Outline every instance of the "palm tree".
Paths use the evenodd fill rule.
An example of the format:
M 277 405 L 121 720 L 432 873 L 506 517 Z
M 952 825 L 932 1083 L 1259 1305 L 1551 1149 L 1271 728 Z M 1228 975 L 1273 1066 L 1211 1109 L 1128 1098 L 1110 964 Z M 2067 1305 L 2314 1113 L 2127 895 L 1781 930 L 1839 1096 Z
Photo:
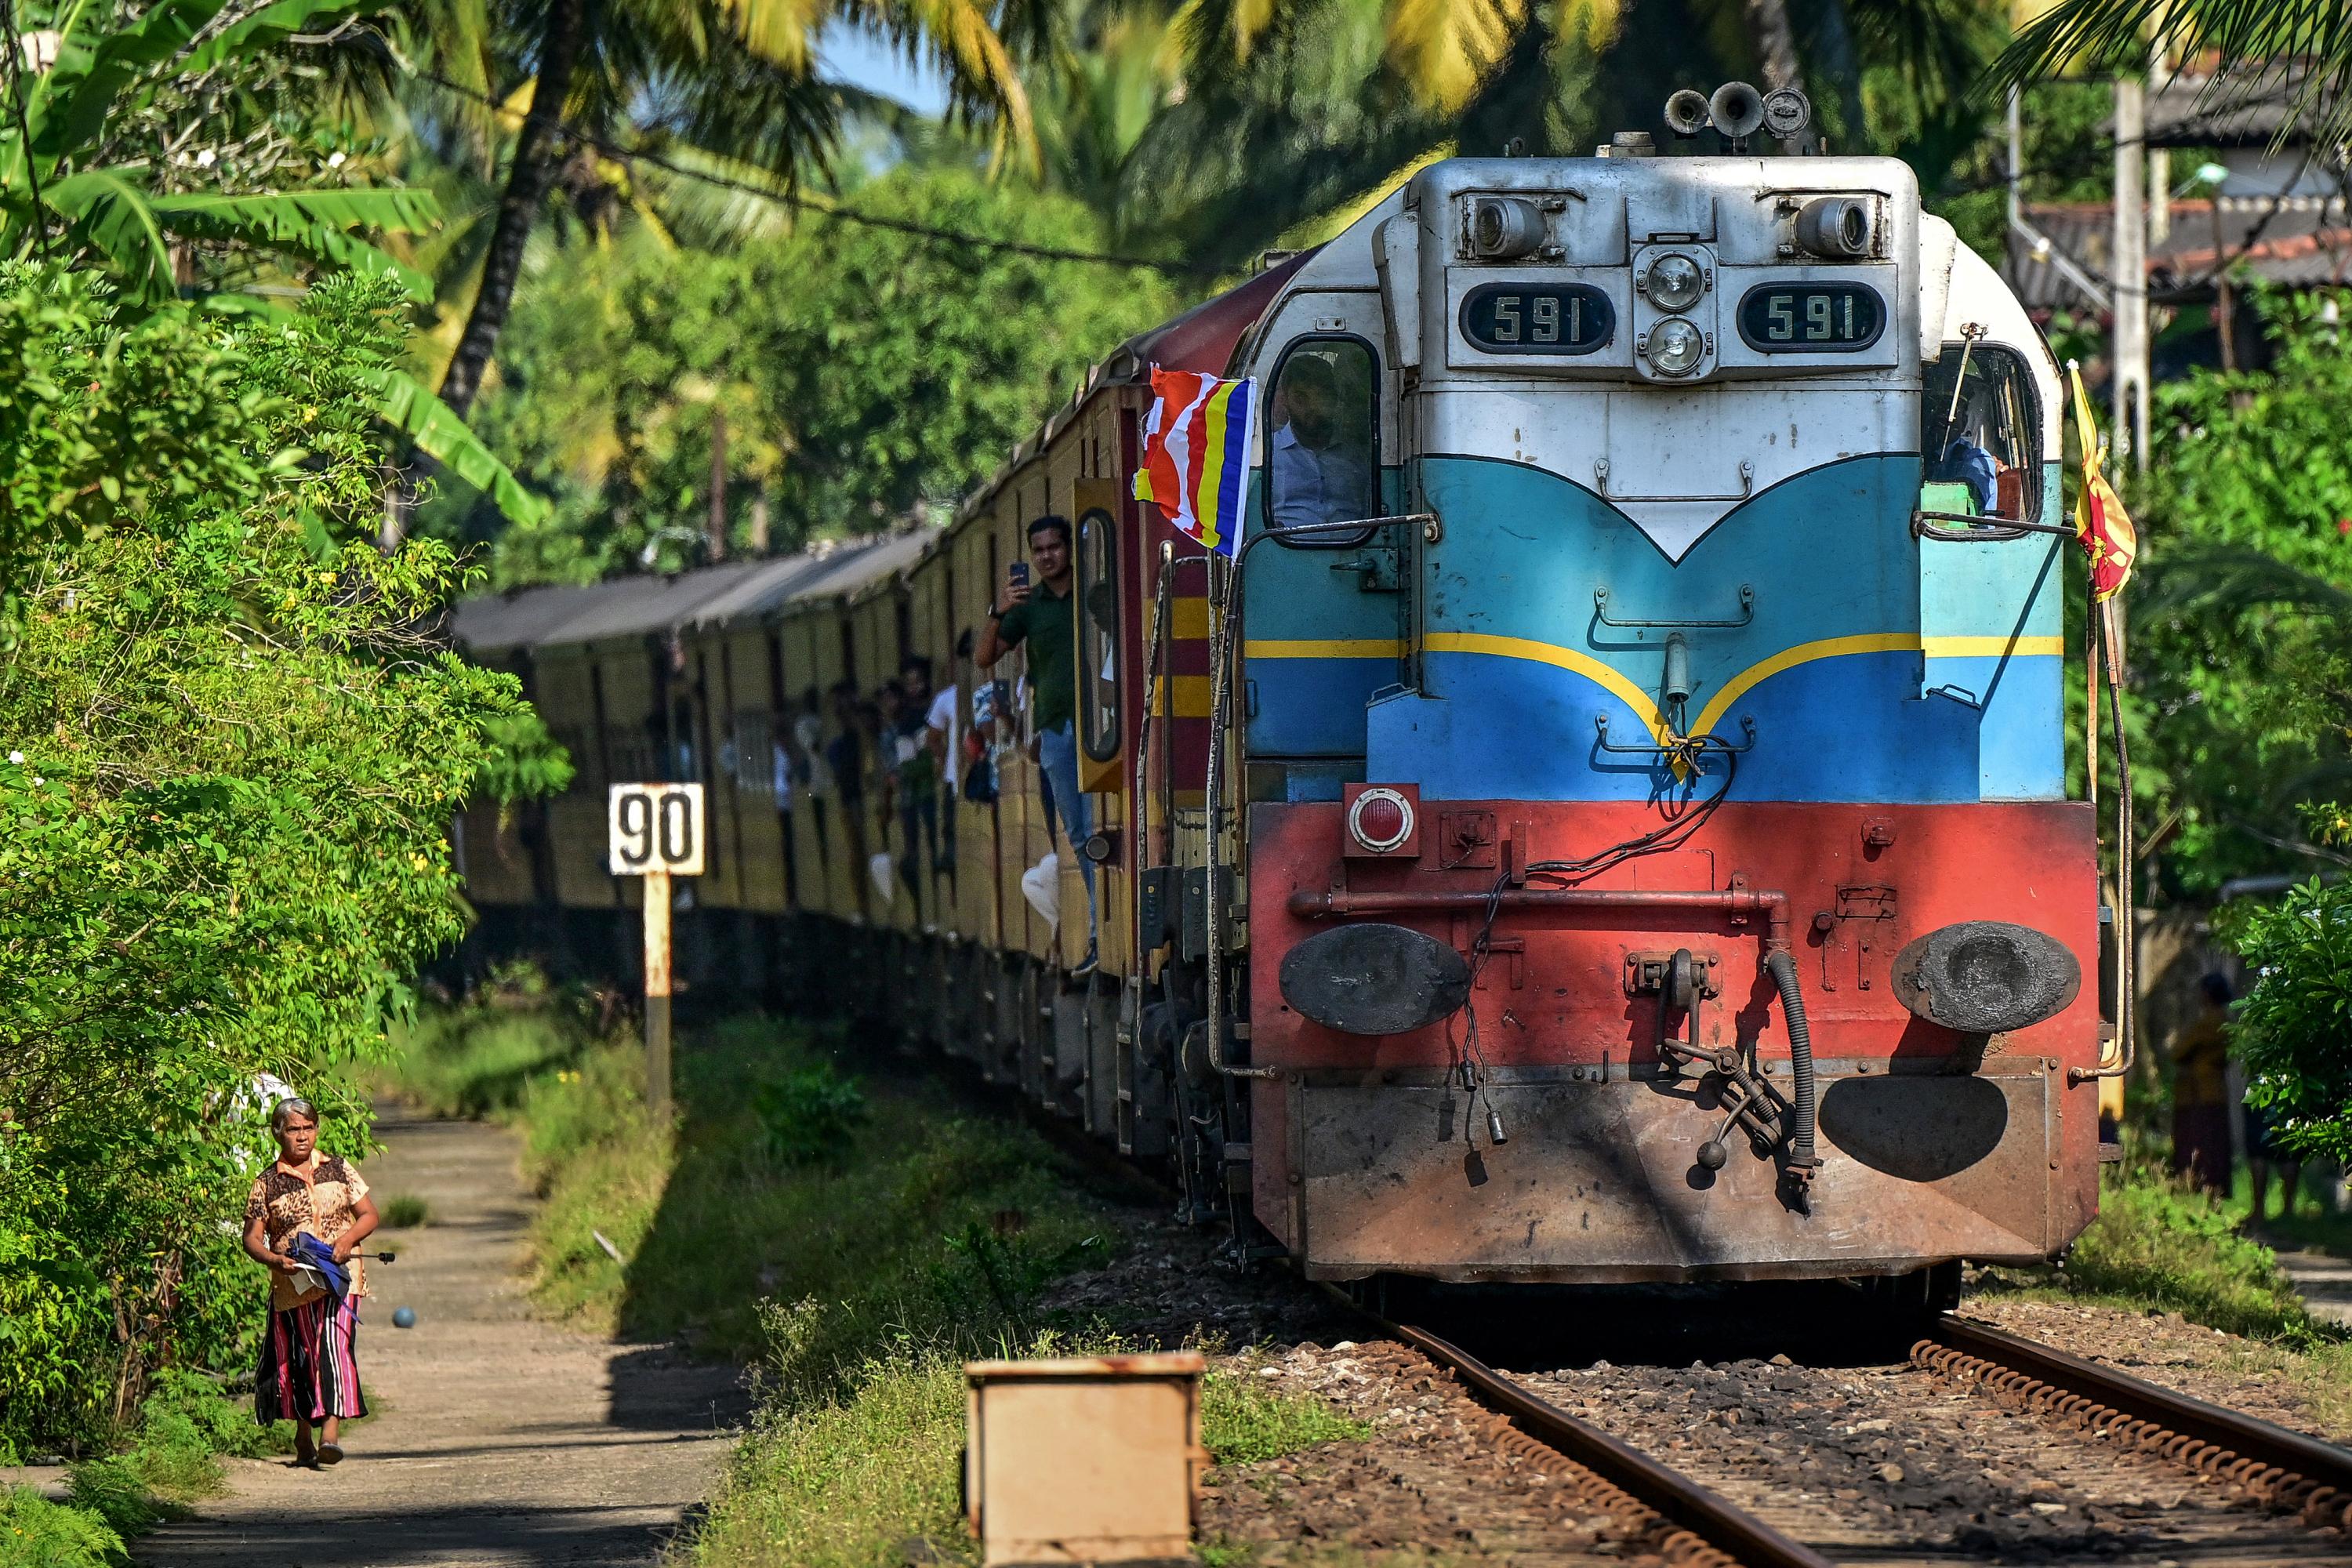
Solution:
M 2247 93 L 2289 94 L 2288 119 L 2279 136 L 2298 128 L 2324 146 L 2352 137 L 2352 23 L 2341 0 L 2063 0 L 2055 8 L 2023 30 L 1993 67 L 1994 85 L 2018 84 L 2075 64 L 2136 75 L 2147 67 L 2151 38 L 2162 38 L 2173 58 L 2219 57 L 2220 66 L 2207 91 L 2223 104 Z
M 100 0 L 66 0 L 52 12 L 32 12 L 33 30 L 0 38 L 8 102 L 0 115 L 0 255 L 64 254 L 107 275 L 134 306 L 155 309 L 195 289 L 199 251 L 217 258 L 215 270 L 257 256 L 301 267 L 394 277 L 414 298 L 429 298 L 431 280 L 361 236 L 362 232 L 419 233 L 436 224 L 439 210 L 430 193 L 412 187 L 339 184 L 340 154 L 318 167 L 310 183 L 269 176 L 303 164 L 274 113 L 252 111 L 253 100 L 286 87 L 284 47 L 300 35 L 321 35 L 380 1 L 286 0 L 226 16 L 229 0 L 164 0 L 118 26 L 116 6 Z M 364 372 L 381 419 L 520 520 L 539 517 L 545 509 L 427 388 L 386 364 Z M 211 297 L 216 308 L 268 310 L 261 297 L 227 289 Z
M 616 129 L 637 130 L 649 105 L 660 126 L 706 151 L 756 163 L 787 184 L 822 160 L 836 132 L 837 101 L 814 74 L 814 37 L 828 23 L 872 26 L 908 51 L 928 54 L 946 68 L 960 106 L 971 117 L 995 120 L 1024 155 L 1034 149 L 1025 95 L 1010 55 L 979 0 L 828 0 L 811 5 L 779 0 L 535 0 L 509 26 L 527 43 L 529 108 L 513 142 L 473 305 L 442 384 L 443 400 L 462 415 L 471 407 L 508 315 L 530 230 L 541 216 L 567 131 L 579 129 L 604 140 Z
M 11 55 L 9 113 L 0 116 L 0 251 L 17 255 L 57 243 L 102 267 L 134 300 L 152 302 L 178 293 L 191 244 L 228 244 L 334 268 L 396 276 L 414 291 L 424 280 L 353 231 L 420 231 L 438 217 L 432 197 L 422 191 L 322 183 L 301 184 L 218 178 L 222 145 L 257 163 L 278 163 L 275 128 L 215 119 L 218 98 L 236 95 L 260 58 L 328 15 L 351 12 L 351 0 L 289 0 L 219 23 L 228 0 L 166 0 L 118 27 L 113 6 L 95 0 L 69 0 L 22 37 L 3 39 Z

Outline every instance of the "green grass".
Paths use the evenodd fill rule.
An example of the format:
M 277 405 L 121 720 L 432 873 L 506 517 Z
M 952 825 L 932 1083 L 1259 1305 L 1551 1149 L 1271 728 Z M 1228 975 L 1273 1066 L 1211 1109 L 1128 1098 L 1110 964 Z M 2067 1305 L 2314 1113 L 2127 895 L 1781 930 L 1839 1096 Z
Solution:
M 2137 1145 L 2125 1163 L 2109 1167 L 2102 1184 L 2100 1214 L 2054 1269 L 1995 1270 L 1988 1281 L 1993 1289 L 2042 1298 L 2084 1300 L 2131 1311 L 2177 1313 L 2185 1321 L 2244 1337 L 2249 1342 L 2231 1352 L 2245 1373 L 2263 1372 L 2299 1390 L 2315 1425 L 2337 1436 L 2352 1436 L 2352 1333 L 2313 1318 L 2267 1247 L 2243 1231 L 2244 1202 L 2213 1195 L 2169 1174 L 2156 1152 Z
M 206 1378 L 169 1369 L 159 1376 L 120 1451 L 69 1466 L 67 1503 L 51 1502 L 27 1488 L 0 1491 L 0 1568 L 115 1568 L 128 1561 L 124 1544 L 197 1500 L 218 1494 L 225 1485 L 220 1454 L 257 1456 L 290 1447 L 289 1427 L 267 1430 L 255 1424 L 248 1407 L 227 1399 Z
M 431 1218 L 430 1205 L 423 1198 L 409 1194 L 400 1194 L 389 1198 L 380 1205 L 382 1227 L 388 1230 L 418 1228 L 429 1223 Z
M 947 1562 L 977 1562 L 961 1515 L 958 1473 L 965 1434 L 965 1388 L 959 1356 L 926 1352 L 893 1355 L 869 1363 L 846 1396 L 796 1408 L 771 1409 L 743 1445 L 689 1556 L 714 1568 L 898 1568 L 907 1542 L 920 1539 Z M 1216 1371 L 1207 1378 L 1202 1394 L 1203 1442 L 1219 1464 L 1238 1464 L 1276 1458 L 1323 1442 L 1365 1438 L 1371 1429 L 1310 1396 L 1271 1390 L 1248 1372 Z M 1046 1333 L 1030 1346 L 1033 1354 L 1097 1353 L 1133 1348 L 1112 1341 L 1069 1341 Z
M 930 1079 L 870 1070 L 845 1034 L 749 1017 L 682 1033 L 677 1044 L 675 1118 L 654 1119 L 642 1094 L 642 1054 L 633 1036 L 591 1038 L 577 1011 L 543 987 L 511 984 L 495 996 L 419 1022 L 388 1086 L 432 1110 L 498 1115 L 522 1133 L 524 1173 L 545 1199 L 532 1225 L 533 1296 L 543 1311 L 588 1330 L 667 1340 L 754 1364 L 763 1396 L 761 1410 L 701 1527 L 672 1554 L 713 1568 L 897 1568 L 908 1540 L 927 1540 L 947 1561 L 977 1561 L 960 1518 L 958 1464 L 965 1430 L 961 1361 L 1024 1345 L 1032 1354 L 1120 1349 L 1101 1325 L 1048 1322 L 1036 1305 L 1050 1280 L 1111 1255 L 1118 1220 L 1049 1144 L 1008 1119 L 971 1113 Z M 1222 1460 L 1243 1463 L 1367 1431 L 1318 1402 L 1263 1388 L 1255 1377 L 1215 1375 L 1204 1390 L 1204 1440 Z
M 1319 1398 L 1268 1387 L 1246 1362 L 1238 1370 L 1212 1372 L 1202 1390 L 1203 1443 L 1219 1464 L 1245 1464 L 1278 1458 L 1324 1442 L 1361 1440 L 1372 1435 L 1370 1425 L 1344 1415 Z
M 82 1508 L 50 1501 L 30 1487 L 0 1487 L 0 1568 L 121 1568 L 129 1562 L 124 1538 L 96 1514 Z
M 577 993 L 553 989 L 531 969 L 507 969 L 462 1005 L 425 1010 L 414 1023 L 393 1030 L 394 1064 L 372 1087 L 396 1094 L 430 1116 L 477 1118 L 514 1111 L 532 1081 L 564 1067 L 586 1050 L 592 1039 L 586 997 Z
M 964 1383 L 957 1358 L 933 1353 L 901 1355 L 877 1363 L 846 1397 L 796 1408 L 772 1407 L 744 1441 L 703 1526 L 684 1555 L 695 1563 L 740 1568 L 897 1568 L 901 1542 L 921 1538 L 951 1562 L 977 1562 L 977 1552 L 961 1522 L 959 1468 L 964 1436 Z

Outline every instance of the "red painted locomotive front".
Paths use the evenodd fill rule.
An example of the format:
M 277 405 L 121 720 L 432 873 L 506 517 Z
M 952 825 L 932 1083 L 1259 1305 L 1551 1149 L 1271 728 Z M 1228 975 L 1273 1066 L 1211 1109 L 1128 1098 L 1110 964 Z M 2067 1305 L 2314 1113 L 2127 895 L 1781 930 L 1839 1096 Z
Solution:
M 1635 804 L 1433 801 L 1421 806 L 1416 855 L 1349 858 L 1339 804 L 1261 804 L 1250 808 L 1251 1059 L 1278 1074 L 1254 1084 L 1255 1211 L 1318 1278 L 1349 1279 L 1388 1269 L 1440 1278 L 1609 1281 L 1895 1274 L 1954 1258 L 2026 1262 L 2053 1254 L 2084 1226 L 2095 1208 L 2097 1085 L 2078 1079 L 2100 1057 L 2094 826 L 2087 806 L 2063 802 L 1882 805 L 1726 803 L 1685 847 L 1629 861 L 1556 899 L 1514 868 L 1628 839 L 1658 826 L 1654 809 Z M 1660 1069 L 1660 998 L 1639 981 L 1642 964 L 1687 948 L 1720 993 L 1698 1008 L 1703 1044 L 1751 1044 L 1763 1082 L 1783 1096 L 1791 1089 L 1788 1022 L 1764 961 L 1777 941 L 1796 958 L 1818 1078 L 1820 1171 L 1798 1184 L 1737 1135 L 1719 1171 L 1697 1158 L 1726 1120 L 1696 1072 Z M 1343 921 L 1390 921 L 1471 955 L 1496 886 L 1504 889 L 1468 1008 L 1416 1033 L 1346 1035 L 1302 1017 L 1282 995 L 1280 963 L 1301 942 Z M 2012 922 L 2056 938 L 2082 966 L 2082 990 L 2054 1017 L 2006 1034 L 1964 1035 L 1911 1014 L 1894 993 L 1894 960 L 1904 945 L 1937 929 L 1974 920 Z

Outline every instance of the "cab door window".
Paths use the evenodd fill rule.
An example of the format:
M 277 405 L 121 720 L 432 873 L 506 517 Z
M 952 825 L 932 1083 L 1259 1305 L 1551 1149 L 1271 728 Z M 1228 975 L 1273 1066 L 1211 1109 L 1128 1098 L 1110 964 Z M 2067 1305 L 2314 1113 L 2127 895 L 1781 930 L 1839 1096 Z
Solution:
M 2032 383 L 2021 355 L 2005 347 L 1949 342 L 1927 371 L 1921 408 L 1921 451 L 1925 465 L 1922 509 L 2018 521 L 2032 521 L 2039 512 L 2042 458 L 2038 448 L 2039 408 Z
M 1117 757 L 1119 745 L 1119 693 L 1116 658 L 1118 645 L 1118 609 L 1113 520 L 1108 512 L 1095 508 L 1078 520 L 1075 574 L 1081 609 L 1078 626 L 1078 670 L 1080 739 L 1087 757 L 1100 763 Z
M 1370 347 L 1355 338 L 1301 339 L 1287 349 L 1278 365 L 1268 411 L 1267 501 L 1271 526 L 1276 529 L 1354 521 L 1378 515 L 1378 374 Z M 1293 542 L 1346 545 L 1345 536 L 1319 542 L 1310 537 Z

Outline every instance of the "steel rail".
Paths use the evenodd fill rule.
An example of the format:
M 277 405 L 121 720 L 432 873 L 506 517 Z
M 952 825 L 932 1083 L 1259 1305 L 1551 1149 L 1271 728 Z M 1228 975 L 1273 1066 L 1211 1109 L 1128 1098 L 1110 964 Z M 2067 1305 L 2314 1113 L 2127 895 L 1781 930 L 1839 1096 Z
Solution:
M 2352 1449 L 2183 1394 L 2074 1355 L 1969 1321 L 1947 1315 L 1935 1318 L 1910 1353 L 1915 1363 L 1941 1374 L 1975 1383 L 2004 1399 L 2084 1429 L 2112 1433 L 2118 1440 L 2239 1486 L 2273 1509 L 2299 1513 L 2311 1525 L 2352 1530 Z
M 1520 1432 L 1567 1457 L 1653 1511 L 1677 1531 L 1666 1555 L 1670 1561 L 1698 1563 L 1733 1561 L 1751 1568 L 1832 1568 L 1831 1561 L 1647 1455 L 1550 1404 L 1441 1338 L 1414 1327 L 1383 1322 L 1384 1330 L 1453 1372 L 1478 1397 L 1502 1413 Z

